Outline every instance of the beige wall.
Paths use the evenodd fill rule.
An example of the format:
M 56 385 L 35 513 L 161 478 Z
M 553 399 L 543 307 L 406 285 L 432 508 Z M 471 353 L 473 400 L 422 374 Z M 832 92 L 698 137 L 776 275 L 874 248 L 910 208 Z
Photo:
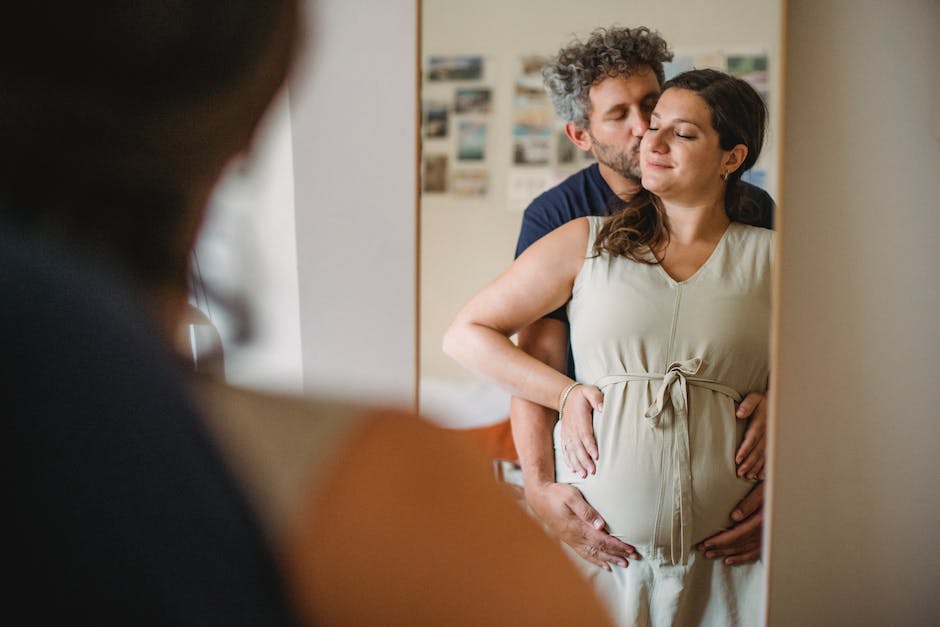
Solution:
M 776 423 L 772 494 L 773 521 L 769 601 L 770 625 L 940 625 L 940 413 L 936 364 L 940 348 L 940 141 L 933 131 L 938 107 L 936 86 L 940 70 L 940 3 L 929 0 L 897 2 L 788 0 L 785 179 L 780 249 L 782 255 Z

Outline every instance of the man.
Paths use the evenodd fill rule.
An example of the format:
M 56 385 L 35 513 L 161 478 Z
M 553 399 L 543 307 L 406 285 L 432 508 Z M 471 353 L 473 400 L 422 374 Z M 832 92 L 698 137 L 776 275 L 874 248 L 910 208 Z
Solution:
M 640 190 L 639 142 L 646 131 L 664 79 L 663 63 L 673 58 L 665 41 L 655 32 L 642 28 L 597 29 L 585 43 L 577 42 L 565 48 L 543 70 L 544 82 L 557 112 L 565 122 L 565 134 L 579 149 L 592 152 L 597 161 L 536 198 L 525 211 L 515 256 L 550 231 L 575 218 L 592 215 L 606 215 L 620 207 Z M 604 531 L 604 518 L 585 501 L 576 487 L 556 482 L 552 435 L 557 413 L 520 398 L 513 398 L 510 411 L 513 434 L 523 469 L 527 502 L 548 528 L 584 559 L 608 570 L 611 563 L 626 566 L 626 558 L 635 556 L 635 549 Z M 729 564 L 756 559 L 760 554 L 763 486 L 760 482 L 730 515 L 737 526 L 707 539 L 699 548 L 710 558 L 724 558 Z M 519 346 L 544 362 L 574 377 L 574 366 L 567 347 L 568 323 L 564 307 L 519 332 Z M 739 476 L 763 479 L 763 434 L 766 423 L 766 407 L 761 393 L 750 393 L 736 411 L 738 419 L 752 419 L 736 458 Z M 563 444 L 566 463 L 583 476 L 594 471 L 598 452 L 590 419 L 571 417 L 579 437 Z M 734 218 L 769 229 L 772 225 L 774 203 L 765 191 L 742 183 L 745 213 Z

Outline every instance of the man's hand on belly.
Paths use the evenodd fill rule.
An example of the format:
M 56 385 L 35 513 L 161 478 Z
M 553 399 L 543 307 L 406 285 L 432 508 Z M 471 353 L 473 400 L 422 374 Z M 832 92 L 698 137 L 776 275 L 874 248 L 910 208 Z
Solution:
M 533 511 L 546 525 L 551 533 L 567 544 L 583 559 L 609 571 L 611 563 L 625 568 L 628 564 L 627 558 L 640 559 L 636 549 L 604 531 L 606 524 L 598 512 L 587 503 L 578 489 L 570 485 L 562 483 L 548 483 L 540 486 L 526 487 L 526 499 Z
M 741 420 L 749 420 L 743 440 L 736 454 L 735 461 L 737 465 L 737 476 L 752 479 L 765 479 L 764 466 L 765 460 L 767 413 L 766 395 L 759 392 L 751 392 L 742 401 L 737 408 L 735 417 Z
M 727 565 L 753 561 L 759 558 L 761 554 L 764 489 L 764 483 L 760 481 L 738 505 L 730 516 L 737 523 L 733 528 L 714 535 L 699 544 L 697 548 L 709 559 L 722 558 Z

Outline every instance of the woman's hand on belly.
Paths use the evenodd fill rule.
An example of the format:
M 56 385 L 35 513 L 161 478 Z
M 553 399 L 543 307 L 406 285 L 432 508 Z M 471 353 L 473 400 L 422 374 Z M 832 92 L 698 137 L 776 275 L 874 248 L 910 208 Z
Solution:
M 603 412 L 604 393 L 595 386 L 579 385 L 572 390 L 565 403 L 560 417 L 562 450 L 565 463 L 570 470 L 582 478 L 596 473 L 596 461 L 600 458 L 595 436 L 593 420 L 594 412 Z

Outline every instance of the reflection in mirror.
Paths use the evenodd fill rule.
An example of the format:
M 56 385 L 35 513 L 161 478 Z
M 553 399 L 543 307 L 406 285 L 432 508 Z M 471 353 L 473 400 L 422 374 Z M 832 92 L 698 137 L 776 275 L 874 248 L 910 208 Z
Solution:
M 618 568 L 597 577 L 604 595 L 625 607 L 646 607 L 655 614 L 658 602 L 637 591 L 651 588 L 661 565 L 685 570 L 692 593 L 683 597 L 696 622 L 724 623 L 735 612 L 761 612 L 762 569 L 758 561 L 759 511 L 729 531 L 732 510 L 748 495 L 760 496 L 761 458 L 735 457 L 745 436 L 745 421 L 733 419 L 734 405 L 750 392 L 766 391 L 773 245 L 771 231 L 726 223 L 723 176 L 733 185 L 744 169 L 742 188 L 760 205 L 778 194 L 777 139 L 779 135 L 781 5 L 778 1 L 722 3 L 720 7 L 678 0 L 627 6 L 615 0 L 594 0 L 589 6 L 532 1 L 462 3 L 454 0 L 423 1 L 420 395 L 421 411 L 449 427 L 491 431 L 493 457 L 520 455 L 526 483 L 539 486 L 536 510 L 554 498 L 544 486 L 557 479 L 578 488 L 604 517 L 605 529 L 588 529 L 578 553 L 587 561 L 615 563 L 641 555 L 626 578 Z M 633 118 L 660 84 L 654 74 L 634 73 L 593 83 L 586 123 L 563 124 L 542 87 L 542 66 L 564 45 L 587 38 L 596 27 L 647 26 L 660 32 L 676 55 L 664 68 L 666 79 L 692 68 L 716 68 L 741 78 L 753 87 L 751 113 L 758 115 L 763 100 L 769 110 L 768 131 L 759 160 L 752 166 L 746 154 L 757 152 L 747 137 L 739 135 L 713 122 L 710 113 L 739 103 L 740 86 L 728 103 L 693 94 L 701 89 L 688 81 L 657 104 L 654 133 L 632 120 L 618 127 L 600 113 L 634 101 Z M 717 199 L 688 248 L 679 236 L 650 245 L 660 263 L 648 266 L 642 253 L 583 262 L 585 245 L 595 240 L 601 222 L 585 225 L 572 246 L 558 237 L 549 252 L 527 254 L 532 273 L 510 272 L 475 305 L 462 311 L 446 338 L 447 352 L 501 386 L 477 377 L 441 352 L 442 337 L 466 301 L 509 266 L 518 241 L 522 249 L 550 229 L 532 235 L 534 212 L 522 213 L 544 191 L 567 184 L 566 206 L 553 204 L 554 228 L 572 217 L 602 214 L 616 204 L 616 195 L 638 197 L 629 165 L 618 166 L 618 158 L 632 152 L 645 132 L 643 183 L 658 194 L 668 217 L 688 200 L 675 187 L 690 184 L 680 156 L 708 154 L 708 166 L 696 160 L 697 176 L 713 165 L 714 172 L 693 202 Z M 482 329 L 519 328 L 566 302 L 573 281 L 578 291 L 566 317 L 539 322 L 542 335 L 524 334 L 518 339 L 530 350 L 548 337 L 552 348 L 541 357 L 563 371 L 569 318 L 578 386 L 560 372 L 553 375 Z M 506 447 L 510 401 L 507 385 L 552 411 L 513 404 L 513 416 L 531 416 L 531 422 L 513 424 L 517 440 Z M 593 404 L 599 458 L 592 459 L 590 442 L 578 453 L 574 438 L 591 432 L 591 383 L 603 388 Z M 703 541 L 716 544 L 747 564 L 731 566 L 693 551 Z M 565 430 L 555 429 L 556 460 L 549 441 L 558 406 L 567 402 Z M 693 145 L 680 120 L 698 121 L 703 131 Z M 747 437 L 762 438 L 763 405 Z M 567 271 L 567 295 L 548 296 Z M 565 540 L 566 520 L 545 520 Z M 729 588 L 741 606 L 722 605 Z M 619 617 L 627 625 L 644 617 L 628 613 Z M 573 271 L 555 259 L 578 259 Z M 711 153 L 697 148 L 712 141 Z

